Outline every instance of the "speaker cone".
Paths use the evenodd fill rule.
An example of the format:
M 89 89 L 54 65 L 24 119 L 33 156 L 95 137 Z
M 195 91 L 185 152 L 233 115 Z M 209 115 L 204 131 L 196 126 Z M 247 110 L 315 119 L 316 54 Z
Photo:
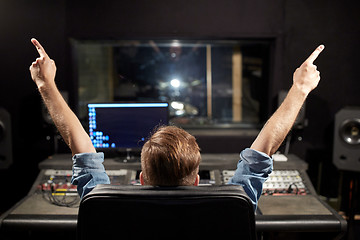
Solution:
M 343 121 L 339 130 L 340 135 L 342 140 L 346 143 L 348 144 L 355 145 L 360 144 L 360 119 L 348 119 L 344 121 Z

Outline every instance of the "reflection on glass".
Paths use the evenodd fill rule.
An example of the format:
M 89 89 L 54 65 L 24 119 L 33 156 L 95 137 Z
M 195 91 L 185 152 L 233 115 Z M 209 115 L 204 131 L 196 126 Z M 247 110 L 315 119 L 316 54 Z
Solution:
M 137 101 L 166 101 L 170 103 L 170 116 L 173 123 L 183 126 L 214 126 L 224 124 L 237 124 L 245 123 L 256 124 L 261 121 L 261 110 L 266 98 L 268 82 L 268 65 L 270 43 L 265 41 L 250 42 L 246 41 L 179 41 L 175 40 L 163 41 L 146 40 L 148 41 L 118 41 L 114 42 L 98 41 L 72 41 L 79 88 L 79 114 L 82 118 L 86 112 L 86 104 L 90 102 Z

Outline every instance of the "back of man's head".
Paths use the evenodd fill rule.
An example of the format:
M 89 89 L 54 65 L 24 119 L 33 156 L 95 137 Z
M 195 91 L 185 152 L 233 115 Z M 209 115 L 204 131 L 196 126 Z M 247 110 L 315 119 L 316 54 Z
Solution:
M 157 130 L 144 145 L 142 149 L 141 156 L 142 176 L 143 174 L 144 183 L 148 185 L 168 186 L 187 185 L 193 185 L 197 176 L 201 158 L 200 149 L 194 137 L 184 130 L 174 126 L 165 126 L 157 128 Z

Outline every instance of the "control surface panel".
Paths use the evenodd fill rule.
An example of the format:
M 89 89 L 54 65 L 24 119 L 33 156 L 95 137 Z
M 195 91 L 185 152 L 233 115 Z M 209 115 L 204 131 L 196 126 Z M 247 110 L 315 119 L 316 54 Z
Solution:
M 273 196 L 282 195 L 306 195 L 310 193 L 307 187 L 305 182 L 301 176 L 300 172 L 297 170 L 274 170 L 269 176 L 269 177 L 263 186 L 263 190 L 262 195 L 275 195 Z M 221 175 L 223 183 L 226 184 L 234 174 L 236 170 L 223 170 Z

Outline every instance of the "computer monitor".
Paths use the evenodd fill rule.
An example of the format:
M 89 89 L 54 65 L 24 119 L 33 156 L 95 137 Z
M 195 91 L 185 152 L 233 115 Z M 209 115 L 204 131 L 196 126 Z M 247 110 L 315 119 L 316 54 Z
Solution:
M 130 158 L 129 153 L 140 153 L 142 146 L 150 135 L 154 128 L 160 125 L 168 125 L 169 119 L 169 104 L 165 102 L 123 102 L 119 103 L 89 103 L 88 105 L 89 135 L 94 146 L 98 151 L 113 152 L 119 153 L 123 152 L 127 152 L 127 158 Z

